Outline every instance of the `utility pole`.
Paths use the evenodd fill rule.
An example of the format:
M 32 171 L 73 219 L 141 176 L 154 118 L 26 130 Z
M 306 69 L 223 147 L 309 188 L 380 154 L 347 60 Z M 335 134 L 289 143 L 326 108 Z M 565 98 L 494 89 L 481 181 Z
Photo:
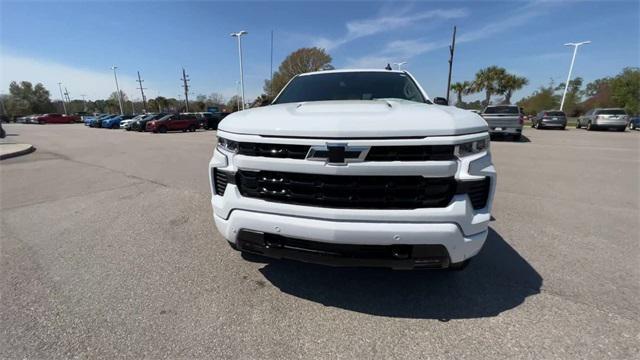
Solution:
M 116 71 L 117 67 L 114 65 L 110 68 L 113 70 L 117 94 L 121 115 L 124 115 L 123 107 L 122 102 L 122 98 L 117 79 Z
M 67 103 L 70 104 L 70 100 L 71 102 L 69 95 L 69 93 L 66 87 L 65 88 L 65 92 L 64 92 L 66 99 Z
M 138 78 L 137 83 L 138 81 L 140 86 L 139 88 L 141 92 L 143 104 L 143 112 L 146 112 L 146 107 L 147 107 L 145 94 L 144 93 L 144 89 L 146 88 L 143 88 L 142 83 L 145 80 L 142 80 L 140 75 L 139 71 L 137 72 Z
M 184 68 L 182 68 L 182 72 L 183 76 L 180 80 L 182 80 L 184 85 L 183 84 L 184 89 L 185 99 L 185 103 L 186 111 L 184 112 L 189 112 L 189 104 L 188 95 L 189 87 L 188 83 L 190 80 L 187 74 L 186 73 Z
M 571 77 L 572 71 L 574 64 L 578 48 L 578 47 L 582 45 L 591 43 L 591 41 L 582 41 L 584 42 L 576 43 L 567 43 L 563 45 L 568 46 L 574 46 L 573 56 L 572 59 L 570 67 L 569 72 L 565 86 L 560 107 L 560 111 L 562 111 Z
M 273 42 L 274 36 L 273 38 L 274 33 L 272 29 L 271 32 L 271 43 L 270 62 L 270 76 L 269 91 L 275 98 L 275 94 L 273 94 Z
M 64 96 L 62 91 L 61 82 L 58 82 L 60 94 L 61 95 L 61 99 L 63 107 L 63 108 L 65 115 L 67 115 L 67 111 L 65 102 L 64 100 Z
M 83 94 L 79 95 L 82 97 L 83 103 L 83 112 L 86 112 L 87 110 L 85 97 L 87 96 Z
M 450 94 L 451 79 L 452 71 L 452 67 L 455 49 L 456 30 L 456 26 L 454 26 L 453 31 L 452 43 L 449 47 L 450 55 L 449 62 L 448 60 L 449 65 L 448 80 L 447 85 L 446 96 L 447 104 L 449 104 Z

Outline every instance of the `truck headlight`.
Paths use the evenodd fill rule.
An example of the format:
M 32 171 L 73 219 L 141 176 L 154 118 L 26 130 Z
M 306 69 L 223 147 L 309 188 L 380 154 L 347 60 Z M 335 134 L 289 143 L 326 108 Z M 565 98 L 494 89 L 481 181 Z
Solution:
M 218 149 L 233 153 L 237 153 L 238 151 L 238 142 L 227 139 L 222 137 L 217 137 L 218 141 L 217 146 Z
M 454 152 L 457 157 L 460 158 L 480 153 L 489 150 L 490 139 L 488 137 L 483 139 L 464 143 L 456 145 Z

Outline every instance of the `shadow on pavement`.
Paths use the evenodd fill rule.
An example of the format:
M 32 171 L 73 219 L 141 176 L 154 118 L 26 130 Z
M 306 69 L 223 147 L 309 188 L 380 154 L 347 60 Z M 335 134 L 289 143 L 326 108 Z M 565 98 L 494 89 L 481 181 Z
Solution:
M 523 135 L 522 134 L 519 140 L 514 140 L 513 136 L 507 135 L 494 134 L 490 136 L 491 141 L 504 142 L 525 143 L 530 143 L 531 141 L 527 136 Z
M 286 261 L 272 261 L 260 270 L 268 281 L 285 293 L 328 306 L 379 316 L 446 320 L 497 316 L 501 312 L 517 307 L 529 296 L 539 294 L 543 280 L 533 267 L 523 258 L 491 228 L 483 249 L 465 270 L 460 272 L 438 271 L 397 271 L 367 268 L 336 268 Z

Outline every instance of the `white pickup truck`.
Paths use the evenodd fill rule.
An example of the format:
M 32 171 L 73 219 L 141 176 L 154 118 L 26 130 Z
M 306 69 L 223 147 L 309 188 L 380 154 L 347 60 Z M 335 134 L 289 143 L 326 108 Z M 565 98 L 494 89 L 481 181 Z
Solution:
M 517 105 L 489 105 L 482 111 L 481 115 L 487 123 L 491 134 L 512 135 L 513 140 L 517 141 L 521 139 L 524 119 L 522 111 Z
M 218 230 L 234 249 L 267 257 L 291 259 L 336 266 L 374 266 L 398 269 L 437 268 L 462 269 L 481 249 L 487 236 L 496 176 L 489 149 L 489 135 L 486 122 L 477 114 L 453 107 L 434 104 L 410 74 L 404 71 L 372 70 L 333 70 L 302 74 L 293 78 L 270 105 L 231 114 L 219 124 L 217 145 L 209 164 L 213 218 Z

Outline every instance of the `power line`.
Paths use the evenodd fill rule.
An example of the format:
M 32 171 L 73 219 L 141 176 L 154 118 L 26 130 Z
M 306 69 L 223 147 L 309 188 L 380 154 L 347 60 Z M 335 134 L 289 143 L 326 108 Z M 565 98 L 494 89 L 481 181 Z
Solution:
M 182 80 L 184 85 L 181 87 L 184 87 L 185 101 L 185 106 L 186 108 L 185 112 L 189 112 L 189 102 L 188 97 L 189 87 L 188 82 L 190 81 L 189 77 L 186 73 L 186 72 L 184 68 L 182 68 L 182 72 L 183 76 L 180 80 Z

